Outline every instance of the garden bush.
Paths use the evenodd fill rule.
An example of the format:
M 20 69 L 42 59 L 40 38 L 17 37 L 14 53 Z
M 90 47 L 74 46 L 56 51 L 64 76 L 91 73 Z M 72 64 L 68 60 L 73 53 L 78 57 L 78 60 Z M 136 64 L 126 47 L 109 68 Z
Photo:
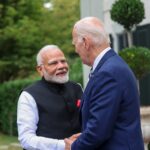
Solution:
M 75 57 L 73 58 L 68 58 L 68 63 L 70 68 L 69 69 L 70 80 L 72 80 L 76 82 L 81 84 L 82 86 L 83 84 L 83 77 L 82 66 L 81 59 L 79 57 Z
M 13 135 L 17 135 L 17 127 L 16 123 L 17 111 L 17 103 L 19 95 L 21 91 L 22 88 L 32 83 L 34 81 L 30 79 L 26 79 L 24 80 L 17 80 L 6 82 L 0 85 L 0 118 L 0 130 L 1 132 L 12 136 Z
M 119 55 L 126 61 L 133 71 L 137 79 L 141 79 L 142 78 L 150 72 L 150 50 L 148 48 L 142 47 L 129 47 L 131 48 L 126 48 L 121 51 L 119 51 Z

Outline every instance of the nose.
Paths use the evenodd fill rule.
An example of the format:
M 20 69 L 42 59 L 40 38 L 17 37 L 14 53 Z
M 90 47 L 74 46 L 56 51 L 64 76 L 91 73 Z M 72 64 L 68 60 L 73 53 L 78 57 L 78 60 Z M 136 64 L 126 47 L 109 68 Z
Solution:
M 68 65 L 66 61 L 65 63 L 60 61 L 58 64 L 58 68 L 60 69 L 64 68 L 68 68 Z

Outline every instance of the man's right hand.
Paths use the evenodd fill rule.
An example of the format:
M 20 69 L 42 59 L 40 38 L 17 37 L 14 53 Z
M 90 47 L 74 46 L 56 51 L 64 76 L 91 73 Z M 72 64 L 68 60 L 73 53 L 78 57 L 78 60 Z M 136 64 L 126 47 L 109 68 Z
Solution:
M 81 134 L 82 133 L 78 133 L 71 136 L 72 137 L 66 138 L 64 139 L 65 145 L 65 150 L 71 150 L 71 145 Z

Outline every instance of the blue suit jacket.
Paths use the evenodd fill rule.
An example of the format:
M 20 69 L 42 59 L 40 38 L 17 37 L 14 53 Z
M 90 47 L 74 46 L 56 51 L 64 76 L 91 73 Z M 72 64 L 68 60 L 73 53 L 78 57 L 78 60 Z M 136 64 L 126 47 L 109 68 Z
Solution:
M 139 101 L 139 96 L 136 83 L 136 79 L 134 75 L 126 63 L 111 49 L 111 50 L 106 53 L 101 60 L 91 76 L 83 95 L 82 99 L 81 110 L 82 129 L 82 133 L 80 137 L 71 145 L 71 150 L 144 150 L 143 138 L 142 137 L 140 119 L 140 114 L 139 110 L 140 106 Z

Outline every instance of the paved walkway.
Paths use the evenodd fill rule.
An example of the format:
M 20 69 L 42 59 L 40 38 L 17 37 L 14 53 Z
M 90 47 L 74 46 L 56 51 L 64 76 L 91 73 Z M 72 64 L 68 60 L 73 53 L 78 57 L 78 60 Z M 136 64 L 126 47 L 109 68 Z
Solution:
M 10 143 L 12 144 L 0 146 L 0 150 L 22 150 L 21 146 L 19 145 L 21 144 L 15 143 Z

